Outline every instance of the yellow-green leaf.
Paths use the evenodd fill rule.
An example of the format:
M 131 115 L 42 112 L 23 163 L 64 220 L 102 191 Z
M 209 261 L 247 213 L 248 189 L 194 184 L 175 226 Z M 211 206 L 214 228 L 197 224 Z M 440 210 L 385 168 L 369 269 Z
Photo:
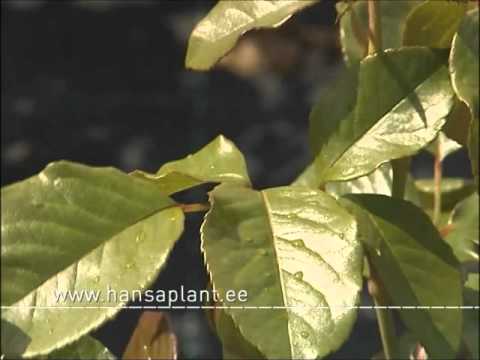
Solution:
M 324 356 L 338 348 L 348 337 L 356 317 L 356 311 L 353 307 L 357 304 L 362 283 L 362 249 L 356 238 L 356 225 L 352 216 L 338 204 L 335 199 L 319 191 L 298 187 L 283 187 L 260 191 L 229 185 L 221 185 L 211 192 L 210 199 L 212 206 L 201 229 L 203 250 L 213 286 L 224 300 L 227 290 L 247 290 L 247 301 L 223 302 L 224 306 L 268 307 L 251 310 L 229 308 L 225 310 L 247 342 L 267 358 L 283 358 L 310 359 Z M 226 334 L 219 333 L 220 338 Z
M 248 1 L 228 0 L 220 0 L 204 19 L 198 23 L 193 30 L 189 40 L 185 63 L 186 67 L 196 70 L 208 70 L 229 51 L 233 48 L 240 36 L 250 30 L 260 28 L 272 28 L 280 26 L 295 13 L 313 4 L 319 0 L 252 0 Z
M 204 183 L 211 182 L 215 183 L 230 182 L 250 186 L 250 182 L 244 157 L 235 145 L 231 141 L 220 135 L 211 142 L 197 152 L 182 159 L 170 162 L 165 164 L 158 170 L 156 174 L 151 174 L 141 171 L 134 171 L 131 175 L 150 181 L 157 185 L 160 190 L 167 194 L 172 194 Z
M 50 165 L 37 175 L 1 189 L 2 200 L 1 285 L 2 306 L 11 306 L 2 311 L 2 318 L 8 321 L 28 336 L 29 342 L 21 356 L 32 357 L 49 353 L 79 339 L 116 314 L 131 298 L 131 291 L 145 289 L 154 280 L 165 263 L 170 252 L 183 230 L 183 211 L 153 184 L 126 174 L 113 168 L 98 168 L 62 161 Z M 87 310 L 74 307 L 92 307 Z

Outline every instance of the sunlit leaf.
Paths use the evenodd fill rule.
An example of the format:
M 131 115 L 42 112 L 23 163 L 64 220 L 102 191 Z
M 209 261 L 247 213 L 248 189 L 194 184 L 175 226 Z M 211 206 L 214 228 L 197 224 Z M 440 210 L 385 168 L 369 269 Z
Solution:
M 260 28 L 272 28 L 280 26 L 295 13 L 313 4 L 319 0 L 253 0 L 249 1 L 221 0 L 215 6 L 194 28 L 189 40 L 185 63 L 186 67 L 196 70 L 208 70 L 229 51 L 233 48 L 240 36 L 250 30 Z
M 347 181 L 332 182 L 325 185 L 325 191 L 337 198 L 343 195 L 352 193 L 353 194 L 357 193 L 372 194 L 381 194 L 391 196 L 392 192 L 392 168 L 390 163 L 385 163 L 370 174 L 353 180 Z
M 124 360 L 140 360 L 144 359 L 173 360 L 178 358 L 178 348 L 177 339 L 174 333 L 167 313 L 150 311 L 144 311 L 140 317 L 124 352 L 123 357 Z
M 248 290 L 247 302 L 235 301 L 224 304 L 230 306 L 275 306 L 280 308 L 247 311 L 229 308 L 225 310 L 247 342 L 260 351 L 266 358 L 312 358 L 321 357 L 338 348 L 348 337 L 356 316 L 356 310 L 351 308 L 358 302 L 362 279 L 362 249 L 355 236 L 356 228 L 354 219 L 330 196 L 322 192 L 300 187 L 284 187 L 259 191 L 228 185 L 220 185 L 211 194 L 211 208 L 202 227 L 202 245 L 206 261 L 214 287 L 224 299 L 227 290 Z
M 170 251 L 183 230 L 183 213 L 179 207 L 153 184 L 130 176 L 112 168 L 95 168 L 68 162 L 58 162 L 50 165 L 40 173 L 24 181 L 2 188 L 2 201 L 1 286 L 2 306 L 13 306 L 2 311 L 2 317 L 24 332 L 31 340 L 22 355 L 30 357 L 48 353 L 75 341 L 110 318 L 121 309 L 131 291 L 144 289 L 155 279 L 165 262 Z M 84 294 L 82 299 L 68 297 L 66 291 L 82 291 L 91 293 L 90 299 Z M 76 306 L 95 307 L 87 310 L 71 308 Z M 63 300 L 56 298 L 63 293 L 67 297 Z M 116 295 L 108 296 L 108 289 L 112 290 Z
M 457 257 L 461 261 L 479 261 L 479 205 L 479 197 L 477 193 L 474 193 L 462 201 L 456 206 L 451 215 L 448 226 L 448 235 L 446 236 L 446 240 L 452 247 Z
M 437 0 L 428 0 L 413 8 L 406 19 L 403 41 L 404 45 L 411 46 L 427 46 L 435 48 L 450 48 L 453 37 L 467 9 L 467 2 L 459 1 Z
M 360 237 L 367 247 L 369 256 L 393 306 L 424 306 L 428 308 L 404 309 L 399 310 L 403 322 L 426 349 L 431 358 L 454 358 L 459 348 L 462 324 L 462 313 L 460 309 L 436 309 L 432 306 L 445 306 L 458 307 L 462 305 L 462 281 L 458 262 L 449 246 L 444 242 L 426 214 L 410 202 L 381 195 L 364 195 L 357 194 L 344 196 L 344 201 L 357 216 Z
M 158 186 L 160 190 L 167 194 L 171 194 L 208 182 L 232 182 L 249 186 L 250 182 L 246 165 L 243 155 L 231 141 L 220 135 L 215 139 L 197 152 L 182 159 L 170 162 L 163 165 L 156 174 L 151 174 L 141 171 L 134 171 L 132 175 L 151 181 Z
M 418 47 L 388 51 L 383 54 L 367 57 L 360 66 L 356 104 L 356 108 L 344 117 L 330 117 L 329 108 L 314 108 L 310 122 L 317 124 L 311 129 L 316 129 L 318 133 L 309 135 L 316 140 L 315 149 L 318 153 L 315 159 L 317 177 L 320 184 L 332 181 L 344 181 L 368 174 L 383 163 L 387 161 L 412 155 L 433 140 L 444 124 L 446 116 L 450 113 L 453 104 L 454 96 L 442 53 Z M 337 98 L 343 98 L 343 94 L 337 94 Z M 345 96 L 350 100 L 350 92 Z

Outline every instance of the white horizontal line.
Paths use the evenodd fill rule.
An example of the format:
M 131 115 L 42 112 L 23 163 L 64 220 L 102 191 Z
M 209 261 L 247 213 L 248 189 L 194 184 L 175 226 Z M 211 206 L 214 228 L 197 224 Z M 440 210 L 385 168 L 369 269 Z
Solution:
M 480 306 L 393 306 L 314 306 L 232 306 L 147 306 L 135 306 L 130 306 L 1 306 L 1 309 L 27 309 L 46 310 L 61 309 L 65 310 L 70 309 L 121 309 L 152 310 L 157 309 L 170 310 L 181 309 L 188 310 L 211 309 L 230 309 L 253 310 L 269 310 L 306 308 L 316 310 L 336 308 L 347 309 L 372 310 L 378 309 L 383 310 L 455 310 L 479 310 Z

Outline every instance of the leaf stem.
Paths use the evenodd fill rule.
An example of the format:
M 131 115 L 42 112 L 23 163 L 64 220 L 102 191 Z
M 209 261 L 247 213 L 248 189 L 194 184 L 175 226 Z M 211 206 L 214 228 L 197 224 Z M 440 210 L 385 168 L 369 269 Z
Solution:
M 200 212 L 207 211 L 211 208 L 210 207 L 209 204 L 194 203 L 192 204 L 179 204 L 180 207 L 184 213 Z
M 441 204 L 441 193 L 442 171 L 442 161 L 441 157 L 442 145 L 440 136 L 438 136 L 436 140 L 435 146 L 434 171 L 434 179 L 433 214 L 433 223 L 438 226 L 440 219 L 442 202 Z
M 395 328 L 391 310 L 384 307 L 388 305 L 387 297 L 382 283 L 376 272 L 376 271 L 368 255 L 367 257 L 370 273 L 370 277 L 368 280 L 368 290 L 373 299 L 375 307 L 376 314 L 384 355 L 386 360 L 393 359 L 395 344 Z
M 393 319 L 390 310 L 383 307 L 388 305 L 386 294 L 380 279 L 368 255 L 367 260 L 369 261 L 370 275 L 368 282 L 368 286 L 369 292 L 373 299 L 375 304 L 376 315 L 384 353 L 386 360 L 392 359 L 395 346 L 395 329 Z M 371 55 L 382 51 L 381 13 L 380 5 L 380 1 L 376 0 L 368 0 L 368 36 L 369 40 L 368 47 L 368 54 Z M 403 198 L 408 171 L 409 163 L 409 158 L 405 159 L 399 159 L 392 162 L 394 175 L 392 187 L 393 196 Z
M 369 37 L 368 50 L 368 54 L 371 55 L 382 50 L 382 41 L 381 22 L 380 1 L 376 0 L 368 0 L 368 29 Z

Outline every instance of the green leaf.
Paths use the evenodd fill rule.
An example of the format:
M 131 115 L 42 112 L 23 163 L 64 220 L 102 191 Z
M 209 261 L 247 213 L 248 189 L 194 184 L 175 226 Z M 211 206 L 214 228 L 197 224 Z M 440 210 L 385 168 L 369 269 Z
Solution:
M 411 46 L 426 46 L 436 48 L 450 48 L 453 37 L 467 9 L 466 2 L 441 0 L 429 0 L 420 4 L 411 10 L 406 19 L 403 41 L 404 45 Z
M 459 260 L 463 262 L 470 261 L 479 261 L 478 246 L 479 248 L 479 197 L 477 193 L 474 193 L 459 203 L 452 212 L 448 225 L 449 231 L 445 239 L 450 244 Z
M 115 359 L 114 355 L 101 343 L 97 340 L 92 337 L 87 335 L 88 336 L 84 336 L 77 341 L 59 350 L 57 350 L 49 354 L 45 359 L 58 360 L 58 359 L 67 360 L 69 359 L 74 360 L 92 360 L 96 359 L 101 360 L 111 360 Z
M 464 342 L 473 359 L 479 359 L 479 333 L 480 313 L 478 309 L 472 310 L 465 310 L 463 333 Z M 479 306 L 480 295 L 479 292 L 479 273 L 469 274 L 464 289 L 464 301 L 466 306 Z
M 197 152 L 182 159 L 170 162 L 165 164 L 158 170 L 156 174 L 151 174 L 141 171 L 134 171 L 131 175 L 136 176 L 151 181 L 158 186 L 160 190 L 167 194 L 171 194 L 208 182 L 231 182 L 250 186 L 250 182 L 246 165 L 243 155 L 231 141 L 220 135 L 215 139 Z
M 243 359 L 265 359 L 264 357 L 252 344 L 248 343 L 242 335 L 230 316 L 226 314 L 224 310 L 220 309 L 216 309 L 216 320 L 215 322 L 217 334 L 221 334 L 223 354 L 223 359 L 227 360 L 228 359 L 234 360 Z
M 23 331 L 32 339 L 23 355 L 29 357 L 45 354 L 75 341 L 113 316 L 129 300 L 121 297 L 120 293 L 144 289 L 156 278 L 170 251 L 183 230 L 183 212 L 153 184 L 130 176 L 112 168 L 95 168 L 63 161 L 51 164 L 39 174 L 21 182 L 2 188 L 1 194 L 2 224 L 1 284 L 2 306 L 14 306 L 2 312 L 2 317 Z M 98 292 L 98 301 L 85 295 L 82 300 L 69 298 L 57 301 L 58 292 L 75 291 Z M 96 307 L 88 310 L 69 308 L 76 306 Z M 108 288 L 115 292 L 115 297 L 108 295 Z
M 479 10 L 477 8 L 468 12 L 461 23 L 457 33 L 454 37 L 450 57 L 450 72 L 454 89 L 460 99 L 468 105 L 472 113 L 474 120 L 479 120 L 479 60 Z
M 346 195 L 346 202 L 358 216 L 359 234 L 367 246 L 369 257 L 393 305 L 400 306 L 462 306 L 462 282 L 458 263 L 450 248 L 442 239 L 428 217 L 419 209 L 409 202 L 380 195 L 355 195 Z M 431 358 L 454 358 L 459 347 L 462 324 L 462 310 L 435 309 L 429 308 L 425 309 L 417 308 L 414 310 L 401 308 L 400 315 L 406 325 L 425 347 Z
M 143 360 L 158 359 L 173 360 L 178 358 L 178 348 L 177 339 L 174 333 L 167 312 L 144 311 L 139 319 L 123 355 L 123 360 Z
M 325 185 L 325 191 L 336 198 L 337 198 L 346 194 L 364 193 L 365 194 L 381 194 L 391 196 L 392 194 L 392 168 L 390 163 L 385 163 L 370 174 L 353 180 L 342 182 L 332 182 Z
M 476 9 L 470 10 L 464 18 L 453 41 L 450 57 L 450 70 L 453 87 L 459 98 L 469 106 L 472 115 L 468 143 L 472 171 L 478 188 L 479 185 L 478 177 L 479 149 L 478 135 L 479 129 L 479 77 L 479 11 L 478 6 Z
M 337 13 L 341 16 L 340 25 L 340 37 L 342 49 L 346 63 L 350 65 L 356 65 L 367 55 L 368 41 L 368 14 L 367 1 L 362 0 L 358 0 L 354 2 L 337 2 Z M 402 47 L 402 37 L 404 26 L 404 22 L 407 15 L 414 6 L 418 5 L 422 1 L 414 1 L 405 0 L 403 1 L 380 1 L 382 37 L 382 49 L 397 48 Z
M 471 122 L 468 141 L 468 148 L 471 165 L 472 173 L 474 177 L 477 188 L 478 190 L 479 184 L 479 131 L 480 133 L 479 124 L 479 118 L 475 119 Z
M 473 182 L 463 178 L 443 178 L 441 184 L 440 189 L 442 200 L 442 210 L 451 210 L 457 203 L 471 194 L 476 190 Z M 415 181 L 415 186 L 418 191 L 421 207 L 425 209 L 432 209 L 433 207 L 435 186 L 433 179 L 421 179 Z
M 231 317 L 246 341 L 256 348 L 267 358 L 312 358 L 321 357 L 338 348 L 348 337 L 356 316 L 356 310 L 351 308 L 357 304 L 362 283 L 362 248 L 355 238 L 356 228 L 354 219 L 333 198 L 322 192 L 299 187 L 284 187 L 265 190 L 260 192 L 245 188 L 226 185 L 221 185 L 211 192 L 210 199 L 212 206 L 201 229 L 203 250 L 213 285 L 223 299 L 227 290 L 246 290 L 248 294 L 247 302 L 235 301 L 224 304 L 228 306 L 273 306 L 281 308 L 245 311 L 241 309 L 229 308 L 224 311 Z
M 435 140 L 430 143 L 425 149 L 435 157 L 437 152 L 438 140 L 440 143 L 440 149 L 439 156 L 441 162 L 449 155 L 461 149 L 462 145 L 453 140 L 448 138 L 443 132 L 440 132 Z
M 251 1 L 221 0 L 215 6 L 194 28 L 190 37 L 184 66 L 196 70 L 208 70 L 228 52 L 233 48 L 240 37 L 249 30 L 260 28 L 274 28 L 279 26 L 289 19 L 293 14 L 313 4 L 319 0 L 255 0 Z
M 419 47 L 388 51 L 382 54 L 367 57 L 360 65 L 356 105 L 355 109 L 343 118 L 330 117 L 329 109 L 314 109 L 311 120 L 318 132 L 310 136 L 316 136 L 318 153 L 315 163 L 318 180 L 321 184 L 330 181 L 346 181 L 369 173 L 386 161 L 412 155 L 433 140 L 445 122 L 445 118 L 452 108 L 454 96 L 451 87 L 447 68 L 443 64 L 441 53 Z M 343 97 L 338 93 L 338 99 Z

